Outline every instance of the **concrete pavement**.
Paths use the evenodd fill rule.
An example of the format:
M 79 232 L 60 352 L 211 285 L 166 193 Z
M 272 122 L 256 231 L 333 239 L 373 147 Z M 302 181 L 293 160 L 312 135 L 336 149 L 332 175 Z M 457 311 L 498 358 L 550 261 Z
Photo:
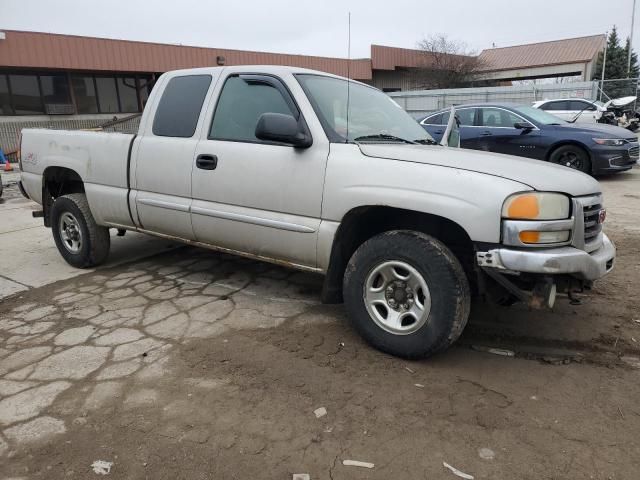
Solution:
M 58 281 L 78 276 L 93 270 L 82 270 L 69 266 L 58 253 L 50 229 L 44 227 L 42 218 L 32 218 L 32 211 L 40 208 L 36 203 L 22 197 L 19 193 L 16 183 L 19 177 L 19 172 L 1 175 L 5 190 L 0 202 L 0 299 L 36 287 L 40 287 Z M 176 243 L 128 231 L 125 237 L 117 237 L 116 232 L 112 231 L 112 245 L 108 261 L 102 268 L 113 266 L 159 253 L 180 245 Z

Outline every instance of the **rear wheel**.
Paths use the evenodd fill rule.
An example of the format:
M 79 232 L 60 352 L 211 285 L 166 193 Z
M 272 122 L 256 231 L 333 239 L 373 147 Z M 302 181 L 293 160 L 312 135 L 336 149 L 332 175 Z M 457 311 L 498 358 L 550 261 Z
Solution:
M 549 158 L 549 162 L 561 165 L 581 171 L 588 174 L 591 173 L 591 163 L 588 155 L 586 151 L 579 147 L 574 145 L 565 145 L 559 147 L 552 152 Z
M 344 299 L 351 323 L 364 339 L 375 347 L 388 353 L 407 358 L 424 358 L 445 349 L 459 337 L 467 321 L 470 308 L 470 293 L 468 281 L 460 263 L 447 247 L 433 237 L 415 231 L 392 231 L 375 236 L 359 247 L 350 260 L 345 273 L 343 288 Z
M 56 198 L 51 209 L 51 223 L 54 239 L 59 252 L 70 265 L 79 268 L 89 268 L 103 263 L 108 256 L 110 244 L 109 228 L 98 226 L 95 222 L 84 194 L 70 194 Z

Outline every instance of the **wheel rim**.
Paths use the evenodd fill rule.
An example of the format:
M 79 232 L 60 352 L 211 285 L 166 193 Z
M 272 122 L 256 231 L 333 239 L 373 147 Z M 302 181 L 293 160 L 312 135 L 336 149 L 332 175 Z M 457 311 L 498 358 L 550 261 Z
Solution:
M 557 163 L 564 166 L 578 170 L 582 170 L 584 166 L 584 160 L 579 154 L 574 151 L 570 150 L 562 153 L 557 160 L 556 164 Z
M 422 275 L 410 265 L 401 261 L 386 261 L 373 268 L 367 276 L 364 286 L 363 298 L 369 315 L 379 327 L 390 333 L 398 335 L 405 335 L 415 332 L 427 322 L 431 307 L 431 298 L 428 286 Z
M 79 253 L 82 247 L 82 234 L 79 223 L 73 214 L 66 212 L 61 215 L 59 222 L 59 229 L 60 237 L 65 248 L 71 253 L 75 254 Z

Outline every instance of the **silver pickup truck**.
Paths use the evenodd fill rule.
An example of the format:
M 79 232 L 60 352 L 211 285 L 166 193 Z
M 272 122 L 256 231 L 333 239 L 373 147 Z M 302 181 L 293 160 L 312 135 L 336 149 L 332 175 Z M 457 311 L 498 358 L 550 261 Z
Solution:
M 322 295 L 324 302 L 344 302 L 354 328 L 370 343 L 383 351 L 409 358 L 424 357 L 445 349 L 459 337 L 469 317 L 471 297 L 478 296 L 506 304 L 521 300 L 533 307 L 551 307 L 557 294 L 573 294 L 612 270 L 616 250 L 601 228 L 605 215 L 599 184 L 593 178 L 567 168 L 524 159 L 439 145 L 385 94 L 369 86 L 324 73 L 296 68 L 271 66 L 241 66 L 172 71 L 160 76 L 145 108 L 137 135 L 93 132 L 26 129 L 22 135 L 21 155 L 22 185 L 27 195 L 43 206 L 42 214 L 65 261 L 79 268 L 96 266 L 106 259 L 110 244 L 110 229 L 133 230 L 326 275 Z

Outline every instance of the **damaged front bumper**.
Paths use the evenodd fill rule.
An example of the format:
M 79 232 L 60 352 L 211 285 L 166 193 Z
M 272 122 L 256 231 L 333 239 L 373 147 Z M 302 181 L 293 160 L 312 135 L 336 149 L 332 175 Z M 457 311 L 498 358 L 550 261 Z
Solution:
M 477 262 L 480 267 L 494 269 L 503 273 L 528 273 L 546 275 L 569 275 L 582 280 L 593 281 L 603 277 L 612 270 L 616 253 L 615 246 L 607 236 L 603 234 L 601 247 L 591 253 L 570 246 L 546 249 L 525 249 L 499 248 L 477 253 Z

